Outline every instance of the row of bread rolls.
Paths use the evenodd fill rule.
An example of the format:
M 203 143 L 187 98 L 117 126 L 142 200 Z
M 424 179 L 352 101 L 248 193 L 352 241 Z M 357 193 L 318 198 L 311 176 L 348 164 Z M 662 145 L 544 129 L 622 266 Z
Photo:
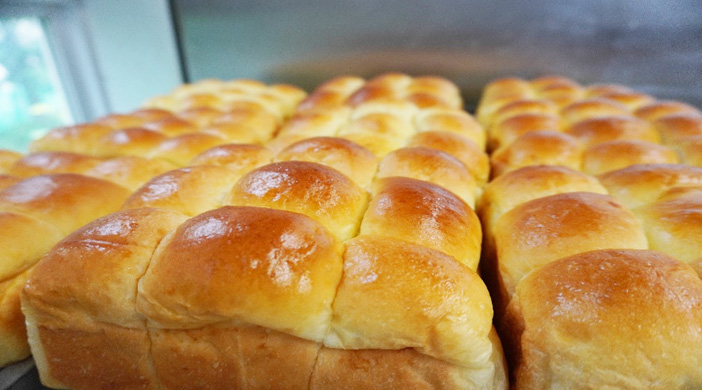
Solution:
M 604 85 L 582 86 L 568 79 L 557 77 L 547 77 L 529 81 L 518 79 L 505 79 L 494 82 L 487 86 L 479 108 L 478 117 L 488 130 L 494 176 L 522 166 L 545 164 L 561 165 L 596 175 L 635 164 L 650 163 L 682 163 L 699 166 L 702 158 L 702 113 L 698 108 L 676 101 L 658 101 L 649 96 L 619 85 Z
M 517 389 L 571 388 L 682 389 L 702 387 L 702 282 L 700 278 L 702 259 L 702 168 L 685 165 L 695 153 L 676 154 L 696 133 L 699 111 L 681 103 L 655 101 L 649 96 L 618 86 L 581 86 L 564 78 L 543 78 L 530 81 L 517 79 L 500 80 L 487 87 L 478 118 L 487 125 L 494 150 L 492 160 L 496 178 L 486 186 L 479 207 L 485 238 L 482 269 L 493 296 L 497 324 L 509 363 L 511 384 Z
M 118 212 L 90 224 L 66 237 L 43 259 L 24 290 L 23 310 L 27 318 L 30 341 L 42 381 L 49 386 L 67 388 L 384 388 L 506 388 L 506 375 L 501 346 L 492 325 L 493 307 L 487 289 L 477 273 L 481 241 L 480 222 L 471 207 L 489 173 L 482 129 L 460 106 L 457 88 L 443 79 L 390 74 L 367 81 L 351 77 L 333 80 L 314 91 L 279 129 L 275 138 L 263 144 L 223 144 L 202 152 L 186 166 L 155 177 L 132 193 Z M 172 104 L 171 98 L 151 104 Z

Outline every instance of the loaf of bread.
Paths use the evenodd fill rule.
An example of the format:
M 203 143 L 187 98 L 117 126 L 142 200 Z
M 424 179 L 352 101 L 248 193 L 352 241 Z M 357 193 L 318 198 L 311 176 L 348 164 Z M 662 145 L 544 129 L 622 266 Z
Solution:
M 581 86 L 556 76 L 532 80 L 512 79 L 498 80 L 487 87 L 478 111 L 480 121 L 488 127 L 489 145 L 496 148 L 491 157 L 493 180 L 486 186 L 478 208 L 486 238 L 480 268 L 494 300 L 496 326 L 504 344 L 513 389 L 688 389 L 702 387 L 701 357 L 702 325 L 702 256 L 702 185 L 699 167 L 683 164 L 695 160 L 695 137 L 699 137 L 699 110 L 682 103 L 656 100 L 650 96 L 616 85 Z
M 99 123 L 116 128 L 98 139 L 88 154 L 100 162 L 86 172 L 107 174 L 103 164 L 128 157 L 169 163 L 181 167 L 159 174 L 135 189 L 116 212 L 93 222 L 65 237 L 41 260 L 23 291 L 22 309 L 27 318 L 29 339 L 43 384 L 51 387 L 83 389 L 110 388 L 252 388 L 371 388 L 386 389 L 423 388 L 506 389 L 507 373 L 500 341 L 492 324 L 493 310 L 489 292 L 477 272 L 483 232 L 473 207 L 490 172 L 483 128 L 461 108 L 460 94 L 454 84 L 440 78 L 387 74 L 367 81 L 354 77 L 342 77 L 325 83 L 303 100 L 283 99 L 289 91 L 255 92 L 272 88 L 253 82 L 227 83 L 204 81 L 152 100 L 138 119 L 128 115 L 103 118 Z M 106 141 L 124 142 L 125 157 L 96 152 Z M 205 140 L 181 143 L 185 136 L 227 137 L 226 141 L 204 149 Z M 225 107 L 233 92 L 253 97 L 237 99 L 235 109 Z M 251 115 L 235 112 L 253 108 L 273 116 Z M 152 133 L 164 140 L 145 148 Z M 179 117 L 169 121 L 164 109 Z M 179 130 L 196 127 L 195 133 Z

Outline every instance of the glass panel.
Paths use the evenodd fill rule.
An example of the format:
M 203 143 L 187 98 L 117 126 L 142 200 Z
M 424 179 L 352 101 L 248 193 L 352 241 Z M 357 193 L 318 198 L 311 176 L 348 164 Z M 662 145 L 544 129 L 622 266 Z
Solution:
M 31 140 L 39 137 L 52 128 L 72 123 L 72 119 L 65 95 L 60 83 L 46 37 L 44 26 L 38 18 L 0 18 L 0 148 L 25 151 Z

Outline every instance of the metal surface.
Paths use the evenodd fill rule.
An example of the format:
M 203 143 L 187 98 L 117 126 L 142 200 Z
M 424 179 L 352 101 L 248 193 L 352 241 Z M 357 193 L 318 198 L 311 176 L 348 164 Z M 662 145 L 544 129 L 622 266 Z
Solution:
M 179 18 L 180 33 L 190 80 L 214 77 L 227 79 L 245 77 L 272 82 L 290 82 L 308 89 L 338 74 L 356 74 L 368 77 L 384 71 L 394 70 L 417 74 L 436 74 L 448 77 L 461 87 L 469 103 L 476 101 L 482 87 L 491 79 L 508 75 L 531 77 L 546 74 L 561 74 L 586 84 L 608 82 L 625 84 L 660 98 L 676 98 L 702 107 L 702 2 L 695 0 L 670 1 L 598 0 L 585 2 L 536 0 L 532 1 L 422 0 L 374 0 L 335 2 L 319 0 L 287 1 L 171 0 Z

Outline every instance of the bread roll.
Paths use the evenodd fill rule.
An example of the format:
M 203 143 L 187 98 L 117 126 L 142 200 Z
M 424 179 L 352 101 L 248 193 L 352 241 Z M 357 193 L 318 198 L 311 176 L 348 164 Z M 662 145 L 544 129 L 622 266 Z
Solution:
M 224 167 L 208 165 L 179 168 L 155 177 L 138 189 L 124 202 L 122 209 L 131 209 L 147 207 L 155 207 L 176 210 L 188 216 L 194 216 L 206 211 L 222 206 L 225 197 L 233 186 L 238 177 L 236 173 Z
M 634 211 L 641 221 L 646 233 L 649 243 L 649 249 L 660 251 L 676 259 L 689 264 L 702 276 L 702 187 L 677 188 L 679 193 L 674 196 L 670 191 L 654 202 L 636 209 Z
M 560 120 L 557 116 L 545 114 L 535 114 L 527 113 L 510 117 L 501 122 L 495 124 L 488 129 L 489 140 L 488 141 L 488 149 L 492 151 L 509 145 L 521 136 L 529 132 L 538 131 L 560 131 Z
M 0 255 L 0 347 L 0 366 L 27 358 L 30 352 L 26 337 L 24 318 L 19 311 L 19 294 L 37 261 L 63 237 L 82 225 L 96 218 L 116 210 L 128 195 L 128 191 L 119 186 L 106 181 L 72 174 L 56 174 L 35 177 L 21 181 L 5 189 L 0 192 L 0 245 L 3 249 Z
M 114 130 L 107 125 L 94 123 L 87 123 L 53 129 L 40 138 L 32 142 L 29 147 L 30 152 L 59 151 L 76 153 L 94 155 L 95 149 L 100 140 Z
M 609 172 L 599 176 L 600 182 L 607 188 L 608 192 L 620 202 L 631 209 L 651 203 L 668 189 L 679 186 L 697 186 L 702 185 L 702 168 L 694 167 L 678 164 L 640 164 Z
M 464 201 L 471 207 L 475 207 L 475 200 L 478 193 L 476 181 L 468 170 L 459 160 L 448 154 L 435 149 L 423 147 L 407 147 L 393 151 L 381 160 L 376 177 L 381 178 L 400 176 L 412 178 L 433 183 L 450 191 Z
M 373 196 L 363 218 L 360 228 L 360 235 L 387 236 L 418 244 L 441 251 L 453 257 L 473 270 L 477 269 L 479 259 L 482 234 L 480 228 L 480 223 L 475 213 L 467 204 L 452 193 L 442 188 L 424 181 L 401 177 L 389 177 L 376 181 Z
M 358 144 L 342 138 L 332 137 L 313 137 L 296 142 L 283 149 L 276 157 L 276 161 L 289 161 L 293 160 L 315 162 L 335 169 L 347 176 L 362 188 L 369 188 L 377 170 L 378 160 L 372 152 Z
M 166 161 L 157 159 L 151 159 L 135 156 L 124 156 L 107 160 L 100 163 L 89 170 L 83 172 L 85 175 L 107 180 L 122 186 L 132 191 L 136 190 L 154 177 L 178 167 Z
M 460 110 L 442 110 L 434 109 L 432 110 L 422 110 L 417 113 L 415 124 L 417 131 L 421 132 L 434 131 L 448 132 L 457 134 L 465 137 L 472 141 L 483 151 L 486 144 L 486 133 L 484 129 L 472 116 L 465 112 Z
M 269 164 L 252 171 L 239 180 L 225 200 L 225 204 L 244 206 L 269 207 L 303 214 L 319 222 L 342 240 L 353 237 L 358 230 L 361 216 L 365 210 L 368 200 L 368 194 L 347 177 L 335 169 L 319 164 L 300 161 L 287 161 Z
M 672 114 L 685 113 L 696 114 L 700 113 L 700 110 L 688 104 L 679 101 L 663 100 L 661 101 L 656 101 L 637 109 L 634 113 L 636 116 L 647 121 L 652 122 L 664 116 Z
M 486 183 L 490 174 L 490 170 L 489 159 L 486 153 L 471 140 L 468 138 L 456 133 L 444 131 L 423 131 L 416 134 L 410 138 L 407 144 L 408 147 L 420 146 L 438 150 L 447 153 L 460 161 L 464 164 L 475 180 L 477 185 L 480 187 Z
M 169 162 L 177 166 L 185 166 L 196 156 L 205 151 L 216 146 L 226 143 L 226 139 L 220 136 L 203 132 L 197 133 L 185 134 L 162 141 L 154 150 L 147 154 L 149 158 L 161 159 Z
M 177 136 L 190 133 L 194 133 L 200 130 L 199 128 L 191 122 L 174 116 L 155 121 L 148 122 L 143 125 L 144 128 L 162 133 L 169 137 Z
M 677 154 L 670 148 L 660 145 L 642 141 L 624 140 L 616 140 L 597 144 L 590 147 L 583 153 L 582 170 L 591 175 L 596 175 L 638 164 L 673 164 L 680 163 Z
M 563 122 L 563 126 L 567 128 L 581 121 L 590 119 L 613 116 L 625 116 L 630 114 L 629 110 L 624 105 L 611 100 L 600 98 L 590 98 L 576 101 L 561 109 L 560 115 Z
M 598 249 L 648 249 L 647 240 L 641 227 L 631 212 L 618 203 L 611 196 L 584 192 L 574 192 L 543 197 L 521 204 L 499 218 L 494 229 L 495 242 L 501 286 L 501 298 L 506 305 L 514 293 L 519 281 L 531 272 L 563 257 Z
M 46 174 L 59 173 L 82 173 L 100 164 L 104 160 L 86 155 L 67 152 L 38 152 L 26 155 L 14 162 L 8 169 L 8 173 L 22 177 L 28 177 Z
M 512 381 L 515 389 L 567 388 L 572 389 L 615 388 L 638 389 L 690 389 L 702 386 L 702 373 L 698 367 L 702 356 L 702 281 L 689 266 L 656 252 L 631 250 L 605 250 L 588 252 L 554 262 L 532 272 L 517 287 L 517 294 L 508 309 L 508 319 L 504 326 L 503 339 L 513 371 Z
M 493 114 L 491 123 L 498 123 L 517 115 L 526 114 L 542 114 L 556 116 L 559 114 L 558 106 L 550 100 L 542 99 L 526 99 L 522 100 L 516 100 L 502 107 Z
M 600 143 L 616 140 L 636 140 L 654 143 L 660 143 L 660 135 L 650 124 L 632 116 L 620 115 L 618 116 L 605 116 L 583 120 L 574 124 L 566 130 L 567 134 L 574 136 L 587 146 L 591 146 Z
M 153 250 L 164 235 L 184 221 L 186 217 L 174 211 L 154 209 L 136 209 L 110 215 L 94 222 L 66 238 L 38 264 L 23 293 L 23 311 L 27 318 L 29 339 L 42 382 L 49 387 L 83 389 L 94 388 L 136 388 L 153 389 L 158 388 L 152 365 L 148 360 L 150 343 L 143 315 L 136 311 L 137 281 L 147 269 Z
M 496 177 L 504 173 L 524 166 L 539 165 L 549 165 L 564 166 L 578 171 L 581 167 L 583 149 L 581 143 L 575 138 L 567 134 L 554 131 L 532 131 L 521 136 L 508 145 L 494 151 L 491 158 L 492 176 Z
M 272 151 L 265 147 L 251 144 L 224 144 L 206 150 L 195 157 L 188 165 L 216 165 L 225 167 L 234 172 L 240 177 L 252 170 L 256 168 L 271 162 L 274 155 Z
M 98 140 L 93 149 L 94 154 L 100 157 L 117 157 L 127 155 L 146 156 L 157 148 L 167 137 L 161 133 L 143 128 L 134 127 L 114 131 L 109 133 Z
M 660 132 L 663 142 L 667 144 L 675 144 L 687 137 L 698 136 L 702 136 L 702 113 L 690 114 L 681 113 L 679 114 L 673 114 L 664 116 L 657 119 L 653 122 L 654 127 Z

